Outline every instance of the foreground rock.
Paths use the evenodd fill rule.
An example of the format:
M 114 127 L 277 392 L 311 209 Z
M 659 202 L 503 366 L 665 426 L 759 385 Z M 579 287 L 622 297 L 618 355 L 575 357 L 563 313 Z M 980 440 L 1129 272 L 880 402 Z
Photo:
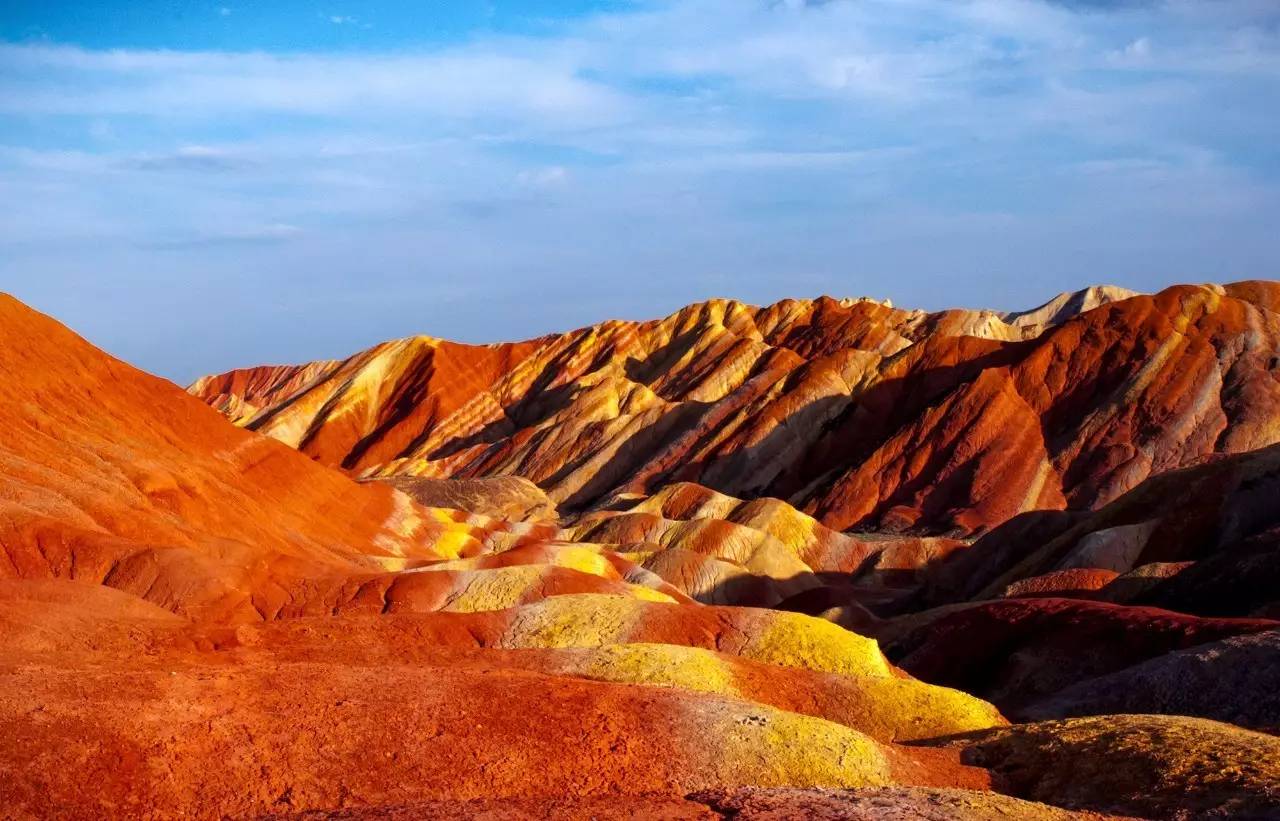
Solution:
M 923 788 L 877 788 L 854 790 L 830 790 L 783 788 L 743 788 L 734 791 L 699 791 L 682 799 L 653 796 L 600 800 L 479 800 L 468 802 L 440 802 L 304 813 L 282 816 L 293 821 L 488 821 L 527 821 L 533 819 L 612 821 L 623 818 L 632 821 L 717 821 L 728 818 L 755 821 L 965 821 L 1086 821 L 1103 817 L 1090 813 L 1079 813 L 991 793 L 951 789 Z
M 1229 819 L 1261 821 L 1280 817 L 1280 738 L 1204 719 L 1166 716 L 1122 715 L 1073 719 L 1015 726 L 988 732 L 968 743 L 965 760 L 992 769 L 1001 790 L 1031 800 L 1050 800 L 1061 806 L 1156 819 Z
M 719 817 L 760 821 L 800 821 L 805 818 L 820 821 L 977 821 L 1006 821 L 1011 818 L 1029 821 L 1080 821 L 1098 817 L 1091 813 L 1079 813 L 996 794 L 952 789 L 908 788 L 881 788 L 854 790 L 745 789 L 732 791 L 694 793 L 688 798 L 711 807 Z

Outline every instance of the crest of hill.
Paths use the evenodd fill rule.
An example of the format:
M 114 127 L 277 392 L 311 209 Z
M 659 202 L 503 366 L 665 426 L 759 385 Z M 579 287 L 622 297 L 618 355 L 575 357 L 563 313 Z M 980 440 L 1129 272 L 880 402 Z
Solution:
M 1007 324 L 1026 329 L 1038 329 L 1063 322 L 1078 314 L 1083 313 L 1106 303 L 1138 296 L 1138 292 L 1116 286 L 1094 286 L 1074 292 L 1064 292 L 1038 307 L 1027 311 L 1003 313 L 999 317 Z

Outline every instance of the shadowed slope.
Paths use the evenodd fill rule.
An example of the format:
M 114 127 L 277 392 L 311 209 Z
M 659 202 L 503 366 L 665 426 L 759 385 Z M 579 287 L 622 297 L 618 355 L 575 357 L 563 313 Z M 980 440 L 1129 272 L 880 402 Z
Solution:
M 1280 816 L 1280 739 L 1205 719 L 1161 716 L 1127 715 L 1062 720 L 1004 728 L 977 734 L 966 750 L 966 760 L 993 768 L 1005 792 L 1032 800 L 1050 796 L 1059 806 L 1179 821 L 1194 819 L 1236 819 L 1240 821 L 1264 821 Z
M 1033 598 L 955 605 L 895 619 L 880 626 L 875 632 L 891 658 L 909 672 L 925 680 L 980 695 L 1014 715 L 1029 704 L 1071 686 L 1174 652 L 1225 638 L 1277 630 L 1280 622 L 1261 619 L 1210 619 L 1142 607 L 1126 607 L 1067 599 Z
M 1211 457 L 1193 466 L 1153 476 L 1116 500 L 1089 514 L 1032 514 L 989 533 L 931 573 L 925 601 L 938 603 L 996 596 L 1003 592 L 1040 587 L 1051 589 L 1051 578 L 1068 574 L 1093 574 L 1099 577 L 1081 590 L 1094 589 L 1101 598 L 1151 604 L 1194 613 L 1241 616 L 1263 612 L 1280 597 L 1280 551 L 1276 550 L 1280 526 L 1280 444 L 1243 453 Z M 1097 574 L 1125 574 L 1119 578 Z
M 1280 679 L 1280 623 L 1275 630 L 1226 638 L 1154 658 L 1113 673 L 1071 685 L 1021 712 L 1029 720 L 1112 713 L 1152 713 L 1200 716 L 1280 735 L 1280 694 L 1275 685 Z

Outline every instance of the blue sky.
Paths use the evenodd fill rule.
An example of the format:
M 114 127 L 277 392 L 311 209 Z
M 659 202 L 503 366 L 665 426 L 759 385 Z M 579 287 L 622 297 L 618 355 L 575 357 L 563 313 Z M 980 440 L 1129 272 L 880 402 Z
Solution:
M 1105 282 L 1149 291 L 1173 282 L 1280 276 L 1280 9 L 1274 1 L 936 0 L 509 2 L 51 2 L 0 2 L 0 286 L 133 363 L 179 381 L 231 366 L 341 356 L 386 338 L 419 332 L 473 342 L 524 337 L 615 317 L 648 318 L 712 295 L 764 303 L 787 296 L 870 295 L 917 307 L 1029 307 L 1059 291 Z

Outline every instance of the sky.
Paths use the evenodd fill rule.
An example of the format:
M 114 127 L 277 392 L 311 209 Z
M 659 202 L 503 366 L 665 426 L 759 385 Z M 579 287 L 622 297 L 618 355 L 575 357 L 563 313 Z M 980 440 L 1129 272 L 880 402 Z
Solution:
M 380 340 L 420 333 L 473 343 L 522 338 L 615 318 L 652 318 L 713 295 L 764 304 L 786 297 L 867 295 L 910 307 L 1030 308 L 1059 292 L 1102 282 L 1151 291 L 1173 283 L 1280 277 L 1280 4 L 1272 0 L 639 0 L 532 2 L 465 0 L 146 0 L 127 2 L 0 1 L 0 287 L 131 363 L 179 382 L 232 367 L 345 356 Z

